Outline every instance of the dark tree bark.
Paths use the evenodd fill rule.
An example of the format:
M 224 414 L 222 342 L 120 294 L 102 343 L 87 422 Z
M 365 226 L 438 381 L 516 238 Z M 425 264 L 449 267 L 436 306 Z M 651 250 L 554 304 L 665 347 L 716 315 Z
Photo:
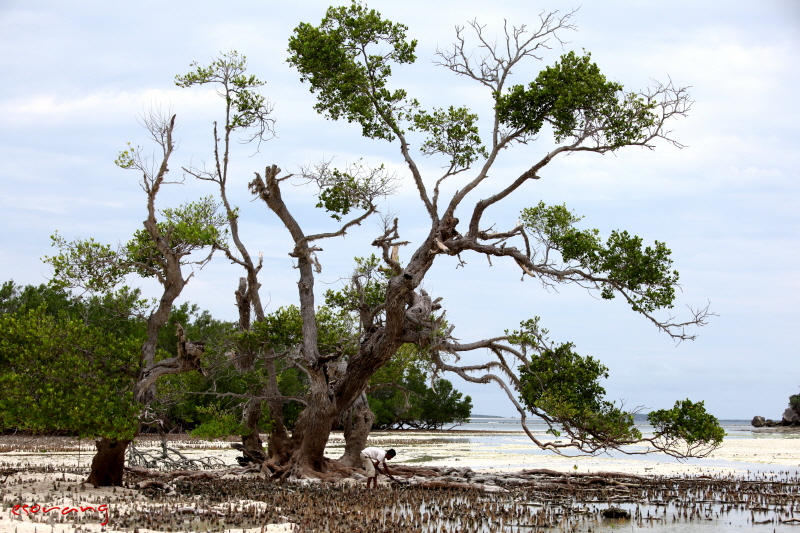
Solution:
M 326 366 L 336 358 L 336 354 L 326 354 L 324 358 L 319 352 L 314 293 L 314 269 L 317 265 L 313 256 L 318 249 L 310 245 L 314 240 L 344 234 L 347 228 L 362 221 L 374 212 L 374 205 L 363 215 L 347 223 L 337 233 L 306 236 L 283 202 L 277 176 L 281 170 L 275 165 L 267 168 L 263 179 L 259 174 L 250 185 L 252 192 L 266 202 L 269 207 L 282 221 L 289 231 L 295 243 L 294 251 L 290 254 L 297 259 L 300 280 L 298 284 L 303 337 L 300 362 L 305 366 L 309 382 L 307 406 L 298 419 L 292 437 L 294 448 L 286 474 L 302 476 L 324 471 L 325 463 L 324 450 L 331 431 L 361 396 L 374 372 L 388 361 L 405 341 L 404 336 L 408 329 L 419 330 L 418 325 L 408 322 L 405 310 L 420 298 L 414 295 L 414 290 L 432 264 L 435 253 L 430 252 L 431 245 L 423 245 L 414 256 L 408 266 L 389 281 L 384 309 L 386 318 L 383 326 L 370 328 L 361 344 L 358 352 L 349 359 L 346 372 L 341 375 L 326 372 Z M 350 438 L 359 435 L 351 444 L 351 449 L 358 447 L 361 439 L 365 442 L 368 434 L 362 424 L 359 432 L 350 432 Z
M 246 403 L 243 414 L 244 420 L 244 427 L 249 433 L 242 435 L 242 443 L 247 450 L 257 452 L 263 454 L 263 444 L 260 437 L 260 428 L 258 422 L 262 414 L 261 400 L 257 399 L 251 399 Z
M 345 414 L 343 424 L 344 428 L 345 448 L 343 455 L 339 458 L 339 462 L 347 466 L 361 468 L 361 451 L 366 448 L 367 442 L 372 425 L 375 419 L 375 415 L 371 410 L 366 397 L 366 393 L 362 393 L 354 403 L 352 408 Z
M 320 26 L 317 34 L 298 30 L 290 42 L 291 60 L 314 92 L 320 92 L 318 111 L 361 123 L 365 136 L 396 142 L 430 221 L 429 231 L 404 266 L 397 260 L 396 247 L 410 243 L 400 241 L 396 222 L 371 244 L 381 250 L 385 272 L 389 273 L 383 301 L 374 308 L 358 308 L 361 325 L 357 351 L 347 358 L 347 372 L 334 377 L 324 370 L 341 355 L 319 346 L 314 295 L 314 274 L 320 270 L 317 241 L 341 236 L 377 211 L 376 197 L 387 194 L 373 174 L 359 182 L 359 172 L 346 174 L 348 181 L 337 181 L 325 164 L 302 175 L 324 192 L 345 196 L 348 208 L 336 212 L 337 221 L 357 207 L 365 211 L 333 232 L 307 235 L 282 199 L 278 166 L 270 165 L 249 184 L 251 193 L 265 202 L 289 232 L 294 244 L 289 255 L 296 261 L 302 337 L 296 362 L 308 376 L 307 406 L 299 418 L 292 439 L 294 448 L 285 474 L 308 475 L 325 471 L 324 448 L 333 425 L 345 417 L 348 442 L 343 460 L 352 461 L 359 446 L 366 441 L 364 428 L 369 418 L 359 400 L 375 372 L 388 362 L 405 342 L 426 349 L 438 370 L 454 372 L 471 383 L 498 383 L 520 414 L 522 427 L 536 445 L 548 449 L 576 448 L 590 453 L 632 443 L 623 438 L 612 440 L 582 430 L 574 433 L 568 443 L 539 441 L 525 425 L 526 412 L 514 391 L 520 389 L 519 367 L 531 363 L 526 349 L 518 349 L 517 337 L 508 334 L 463 344 L 451 336 L 442 316 L 432 316 L 439 306 L 420 286 L 438 255 L 448 255 L 465 264 L 460 255 L 470 252 L 491 258 L 507 258 L 544 285 L 574 284 L 607 297 L 607 290 L 623 297 L 638 311 L 675 339 L 690 339 L 683 328 L 704 323 L 708 310 L 698 310 L 690 322 L 659 321 L 637 302 L 651 297 L 642 283 L 626 284 L 579 261 L 554 262 L 547 240 L 540 239 L 533 250 L 522 221 L 507 231 L 494 231 L 494 225 L 484 221 L 485 212 L 539 177 L 539 173 L 556 157 L 578 152 L 609 153 L 626 145 L 651 147 L 658 138 L 671 142 L 664 122 L 685 114 L 691 103 L 685 90 L 664 84 L 647 93 L 624 95 L 618 104 L 604 109 L 610 116 L 574 108 L 577 126 L 551 149 L 517 177 L 489 181 L 490 171 L 501 153 L 514 144 L 531 142 L 539 130 L 507 121 L 498 104 L 495 108 L 490 147 L 479 146 L 481 140 L 430 131 L 440 147 L 432 150 L 451 157 L 451 165 L 429 190 L 405 136 L 414 129 L 408 110 L 412 100 L 391 100 L 383 86 L 390 69 L 382 70 L 364 48 L 389 41 L 385 36 L 367 44 L 360 36 L 346 37 L 339 49 L 354 71 L 365 72 L 365 82 L 339 91 L 341 66 L 322 63 L 307 51 L 332 41 L 322 39 L 328 29 Z M 506 44 L 498 45 L 484 39 L 481 25 L 472 22 L 481 49 L 478 55 L 467 49 L 461 31 L 453 48 L 438 53 L 444 66 L 489 88 L 496 103 L 505 91 L 507 78 L 520 60 L 536 54 L 557 32 L 571 28 L 571 14 L 541 14 L 539 28 L 506 27 Z M 626 113 L 646 100 L 653 103 L 653 119 L 631 124 L 641 131 L 620 143 L 614 124 L 628 120 Z M 485 348 L 492 359 L 476 366 L 448 364 L 446 356 Z M 440 185 L 459 174 L 459 186 L 447 202 L 440 202 Z M 353 89 L 371 107 L 351 106 Z M 481 160 L 480 167 L 467 181 L 462 173 Z M 466 213 L 468 219 L 460 227 L 456 212 Z M 348 54 L 349 47 L 362 50 L 363 54 Z M 548 424 L 559 422 L 537 412 Z M 474 126 L 471 120 L 463 123 L 465 129 Z M 367 28 L 375 21 L 360 20 Z M 472 194 L 470 207 L 464 200 Z
M 290 437 L 283 421 L 284 417 L 283 402 L 278 385 L 276 364 L 274 351 L 269 350 L 267 354 L 268 358 L 264 365 L 268 374 L 266 393 L 269 410 L 272 423 L 268 435 L 268 454 L 271 460 L 281 463 L 285 462 L 289 457 L 292 446 Z
M 164 236 L 157 220 L 155 200 L 169 170 L 168 164 L 175 147 L 172 137 L 176 116 L 162 117 L 152 113 L 142 118 L 146 127 L 161 147 L 163 156 L 158 168 L 152 169 L 147 161 L 135 159 L 129 167 L 142 172 L 141 185 L 147 196 L 147 217 L 143 225 L 158 253 L 151 255 L 146 262 L 133 262 L 135 268 L 147 271 L 159 281 L 164 291 L 157 306 L 147 319 L 147 336 L 142 348 L 142 366 L 134 386 L 134 400 L 146 406 L 154 399 L 156 379 L 164 375 L 192 371 L 202 372 L 201 361 L 204 351 L 203 343 L 187 341 L 182 325 L 177 324 L 178 342 L 178 356 L 155 362 L 155 356 L 160 330 L 167 324 L 173 305 L 192 275 L 184 277 L 181 269 L 187 256 L 204 245 L 185 242 L 171 243 L 170 229 Z M 88 481 L 98 486 L 121 485 L 125 450 L 131 441 L 113 441 L 104 438 L 97 442 L 98 451 L 93 459 L 92 472 Z M 192 263 L 201 265 L 211 259 L 211 255 L 203 259 Z
M 97 452 L 93 458 L 90 473 L 87 482 L 96 486 L 122 486 L 124 469 L 125 453 L 128 446 L 133 440 L 112 440 L 101 437 L 96 443 Z

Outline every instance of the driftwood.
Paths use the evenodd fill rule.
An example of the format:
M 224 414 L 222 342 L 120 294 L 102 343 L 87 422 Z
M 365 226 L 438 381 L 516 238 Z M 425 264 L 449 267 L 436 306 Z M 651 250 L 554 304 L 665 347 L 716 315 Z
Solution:
M 393 475 L 397 475 L 405 477 L 419 476 L 420 477 L 437 477 L 441 475 L 440 473 L 434 470 L 420 466 L 398 465 L 393 465 L 389 468 Z

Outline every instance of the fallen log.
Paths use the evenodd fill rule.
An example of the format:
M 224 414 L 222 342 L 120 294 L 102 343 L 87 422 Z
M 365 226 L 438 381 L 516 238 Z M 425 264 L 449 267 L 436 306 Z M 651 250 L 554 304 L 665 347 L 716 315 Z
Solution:
M 431 469 L 420 466 L 402 465 L 391 465 L 391 471 L 393 475 L 401 475 L 405 477 L 411 477 L 415 476 L 424 477 L 437 477 L 441 475 L 439 472 Z

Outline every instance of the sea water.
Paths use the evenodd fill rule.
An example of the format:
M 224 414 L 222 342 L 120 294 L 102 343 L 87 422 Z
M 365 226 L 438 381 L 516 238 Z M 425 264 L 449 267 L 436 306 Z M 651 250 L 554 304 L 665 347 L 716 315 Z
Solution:
M 475 449 L 501 449 L 511 457 L 515 454 L 528 455 L 552 455 L 553 451 L 543 450 L 532 444 L 528 436 L 523 432 L 518 418 L 474 418 L 469 421 L 452 429 L 468 432 L 491 432 L 484 435 L 469 435 L 468 439 Z M 800 434 L 772 433 L 764 433 L 754 432 L 750 422 L 745 420 L 719 420 L 726 434 L 725 440 L 742 439 L 757 441 L 763 439 L 800 439 Z M 700 467 L 709 467 L 729 469 L 738 471 L 763 472 L 778 470 L 800 471 L 800 464 L 793 468 L 765 463 L 753 463 L 741 461 L 730 461 L 705 457 L 688 460 L 689 464 Z M 687 460 L 678 459 L 664 454 L 630 455 L 629 452 L 644 452 L 647 446 L 626 446 L 623 451 L 613 450 L 599 455 L 602 457 L 642 463 L 656 460 L 661 463 L 687 463 Z M 526 421 L 530 431 L 539 439 L 544 442 L 561 440 L 566 442 L 566 437 L 559 437 L 547 434 L 548 427 L 543 421 Z M 645 438 L 653 436 L 653 427 L 645 423 L 637 423 L 636 426 Z M 525 468 L 526 464 L 503 461 L 494 466 L 500 468 Z M 562 452 L 566 457 L 583 455 L 576 451 L 567 449 Z

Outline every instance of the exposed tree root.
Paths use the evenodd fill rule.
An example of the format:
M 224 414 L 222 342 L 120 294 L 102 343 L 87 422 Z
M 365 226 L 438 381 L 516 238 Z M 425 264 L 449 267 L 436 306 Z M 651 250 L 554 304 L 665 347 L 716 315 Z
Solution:
M 573 473 L 563 472 L 547 469 L 525 469 L 520 472 L 521 474 L 528 475 L 545 475 L 559 477 L 579 478 L 583 477 L 602 478 L 622 478 L 644 480 L 648 479 L 647 477 L 635 474 L 619 472 L 603 472 L 583 473 L 577 472 Z
M 253 466 L 245 467 L 236 467 L 225 470 L 208 471 L 188 470 L 179 470 L 168 472 L 145 468 L 132 466 L 126 466 L 125 471 L 144 477 L 149 477 L 177 479 L 212 479 L 221 477 L 228 474 L 240 475 L 250 473 L 258 473 L 259 469 Z

